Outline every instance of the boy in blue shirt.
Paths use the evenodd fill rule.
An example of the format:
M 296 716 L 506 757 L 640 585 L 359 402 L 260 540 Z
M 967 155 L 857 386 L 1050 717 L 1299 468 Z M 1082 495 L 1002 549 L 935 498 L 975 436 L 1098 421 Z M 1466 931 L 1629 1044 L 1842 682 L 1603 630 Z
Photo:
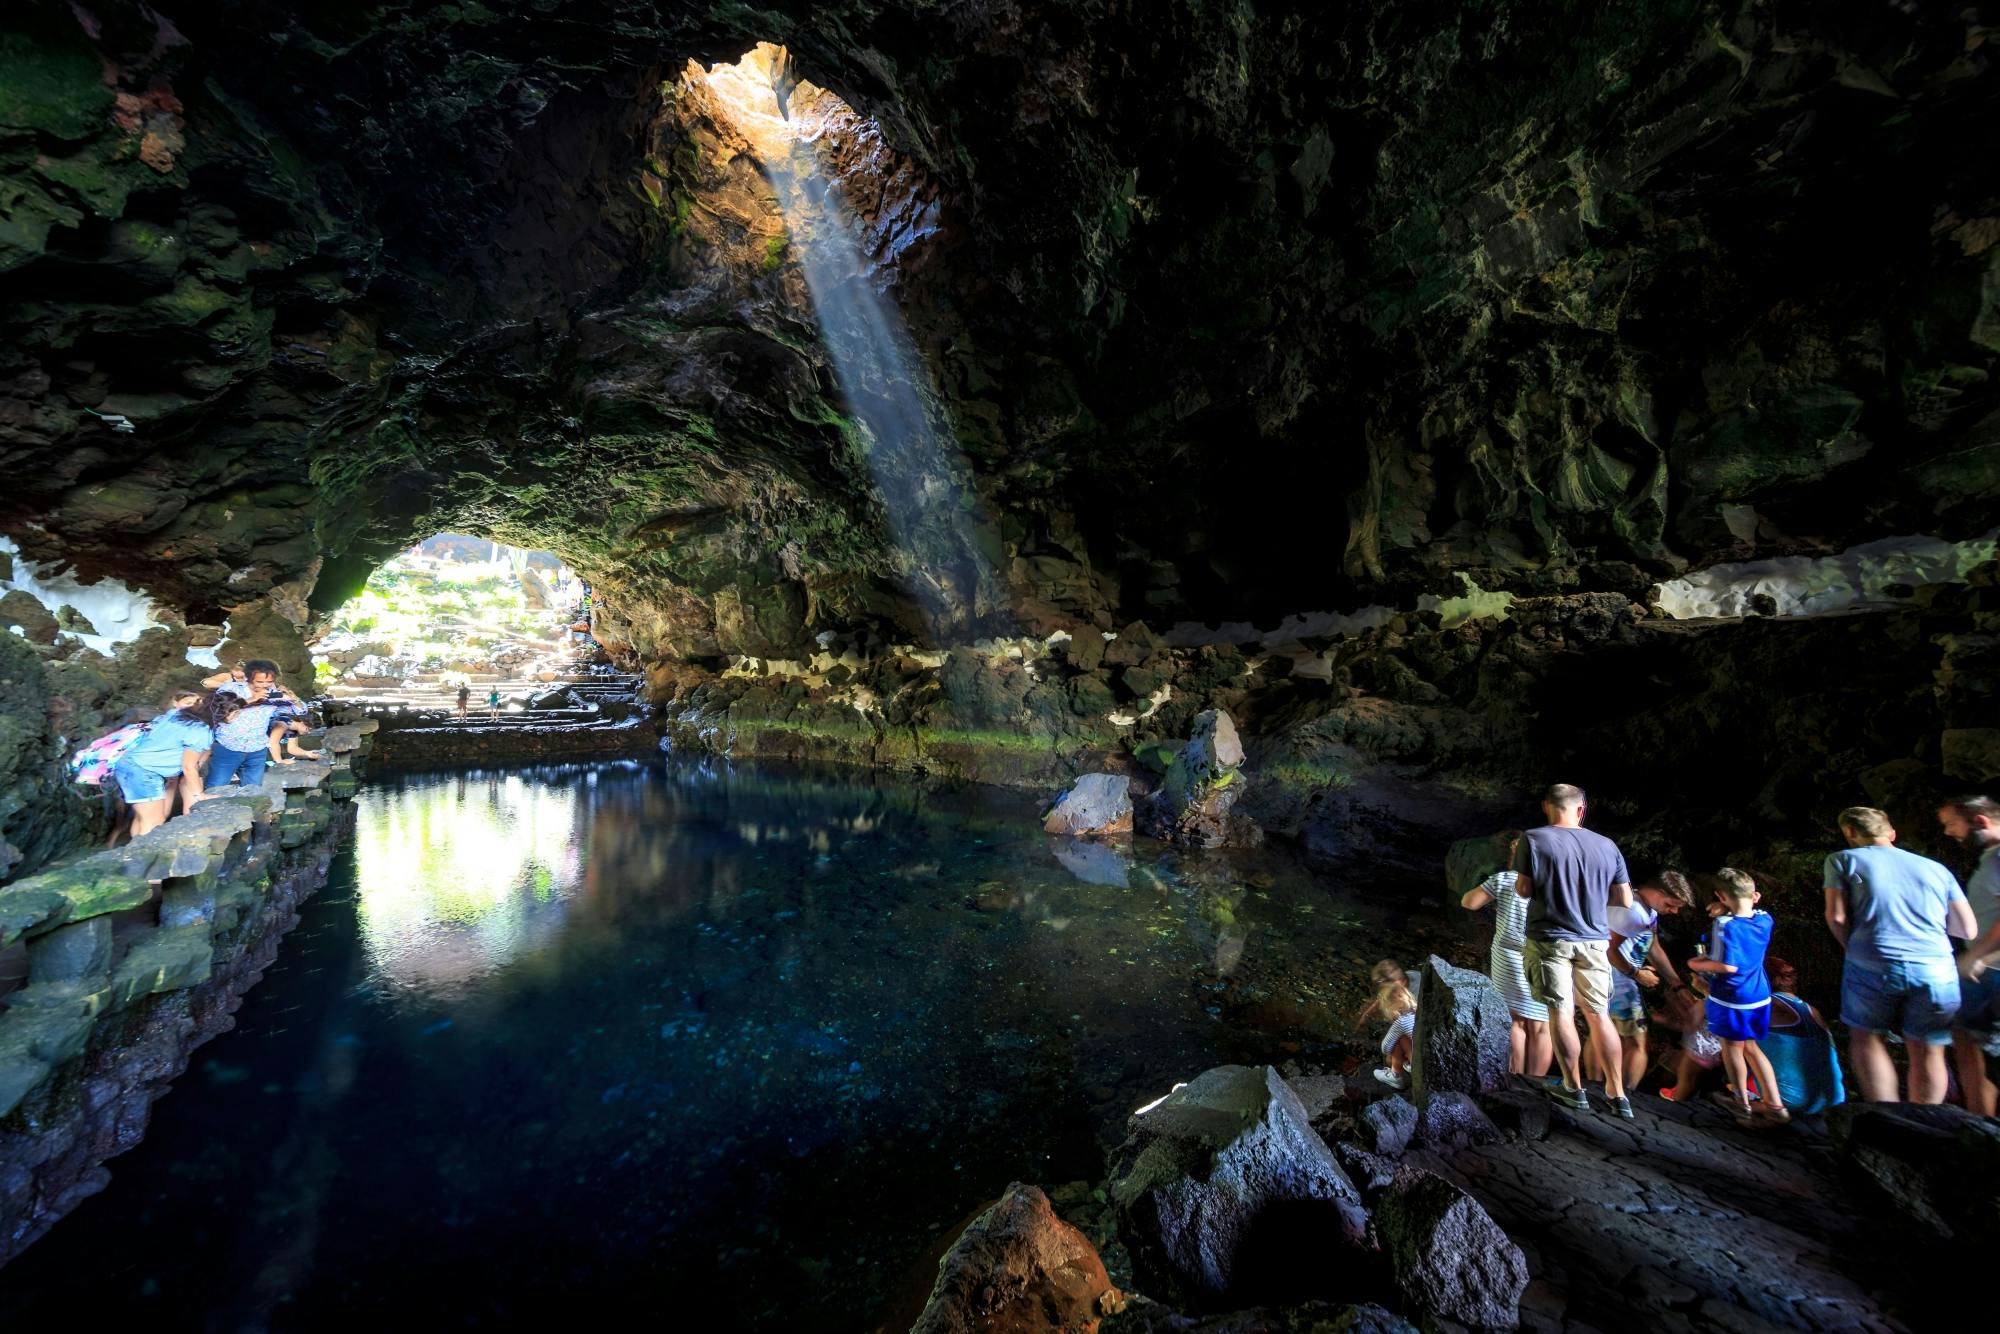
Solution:
M 1710 988 L 1706 1009 L 1709 1028 L 1721 1042 L 1723 1061 L 1731 1083 L 1731 1093 L 1716 1095 L 1743 1126 L 1784 1123 L 1790 1120 L 1777 1078 L 1757 1041 L 1769 1033 L 1772 994 L 1764 963 L 1775 920 L 1756 906 L 1760 896 L 1749 874 L 1727 867 L 1717 871 L 1715 898 L 1708 910 L 1714 920 L 1709 955 L 1689 960 L 1689 970 L 1705 974 Z M 1752 1108 L 1747 1077 L 1754 1077 L 1763 1099 Z

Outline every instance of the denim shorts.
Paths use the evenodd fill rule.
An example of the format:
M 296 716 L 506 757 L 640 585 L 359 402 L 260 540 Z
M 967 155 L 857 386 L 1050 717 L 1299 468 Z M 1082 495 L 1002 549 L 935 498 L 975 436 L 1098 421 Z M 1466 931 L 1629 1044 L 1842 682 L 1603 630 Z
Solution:
M 1934 1045 L 1946 1045 L 1961 1001 L 1959 978 L 1954 961 L 1927 963 L 1890 961 L 1879 970 L 1849 961 L 1844 966 L 1839 1017 L 1851 1028 L 1877 1034 L 1897 1032 L 1910 1041 Z
M 113 773 L 122 796 L 127 803 L 156 800 L 166 795 L 165 777 L 144 768 L 130 758 L 121 758 L 114 764 Z
M 1982 1035 L 2000 1031 L 2000 975 L 2000 969 L 1987 968 L 1977 980 L 1960 979 L 1961 1002 L 1953 1024 L 1954 1028 Z

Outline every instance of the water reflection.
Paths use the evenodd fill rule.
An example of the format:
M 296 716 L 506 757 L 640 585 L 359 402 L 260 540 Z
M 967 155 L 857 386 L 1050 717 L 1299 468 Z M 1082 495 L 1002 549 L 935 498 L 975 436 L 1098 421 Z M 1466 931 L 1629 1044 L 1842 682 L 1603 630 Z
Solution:
M 560 932 L 571 901 L 579 891 L 592 833 L 590 816 L 596 784 L 556 772 L 472 771 L 443 783 L 371 788 L 361 796 L 356 838 L 356 911 L 361 940 L 374 981 L 395 988 L 445 996 L 551 944 Z

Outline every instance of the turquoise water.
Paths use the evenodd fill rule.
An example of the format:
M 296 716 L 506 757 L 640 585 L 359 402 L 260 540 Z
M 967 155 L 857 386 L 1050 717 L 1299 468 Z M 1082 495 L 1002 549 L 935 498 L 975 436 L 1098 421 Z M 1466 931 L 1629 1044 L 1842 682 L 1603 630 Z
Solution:
M 0 1275 L 0 1329 L 144 1317 L 161 1329 L 488 1328 L 619 1315 L 707 1329 L 866 1329 L 946 1230 L 1017 1178 L 1051 1185 L 1097 1177 L 1129 1111 L 1218 1061 L 1308 1060 L 1349 1029 L 1370 960 L 1456 943 L 1456 927 L 1406 886 L 1340 887 L 1285 853 L 1185 854 L 1143 842 L 1132 854 L 1048 840 L 1021 795 L 656 763 L 406 776 L 363 790 L 355 840 L 228 1032 L 196 1053 L 138 1150 L 112 1163 L 113 1182 Z

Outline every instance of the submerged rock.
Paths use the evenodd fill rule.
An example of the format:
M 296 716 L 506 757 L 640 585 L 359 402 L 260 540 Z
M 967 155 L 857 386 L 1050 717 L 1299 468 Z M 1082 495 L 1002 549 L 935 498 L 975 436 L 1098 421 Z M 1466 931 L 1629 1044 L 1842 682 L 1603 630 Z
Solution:
M 1104 1317 L 1123 1308 L 1124 1296 L 1112 1283 L 1097 1252 L 1080 1231 L 1056 1216 L 1045 1193 L 1033 1186 L 1013 1182 L 1001 1198 L 969 1224 L 940 1262 L 936 1286 L 910 1334 L 1047 1334 L 1094 1334 Z
M 1121 1239 L 1131 1254 L 1135 1279 L 1144 1290 L 1177 1306 L 1203 1310 L 1337 1294 L 1364 1263 L 1368 1216 L 1360 1195 L 1323 1139 L 1312 1129 L 1298 1097 L 1273 1068 L 1268 1067 L 1224 1066 L 1212 1069 L 1129 1120 L 1130 1136 L 1116 1156 L 1111 1190 Z
M 1496 988 L 1486 975 L 1451 965 L 1435 955 L 1427 958 L 1419 991 L 1411 1073 L 1413 1096 L 1421 1103 L 1441 1091 L 1474 1096 L 1499 1089 L 1507 1083 L 1511 1015 Z
M 1044 820 L 1044 832 L 1077 836 L 1104 836 L 1130 833 L 1133 828 L 1133 808 L 1130 796 L 1130 779 L 1126 775 L 1095 773 L 1082 776 L 1057 798 Z
M 1377 1222 L 1399 1286 L 1424 1315 L 1481 1328 L 1514 1328 L 1518 1323 L 1520 1297 L 1529 1282 L 1525 1256 L 1476 1200 L 1433 1172 L 1405 1165 L 1378 1204 Z

